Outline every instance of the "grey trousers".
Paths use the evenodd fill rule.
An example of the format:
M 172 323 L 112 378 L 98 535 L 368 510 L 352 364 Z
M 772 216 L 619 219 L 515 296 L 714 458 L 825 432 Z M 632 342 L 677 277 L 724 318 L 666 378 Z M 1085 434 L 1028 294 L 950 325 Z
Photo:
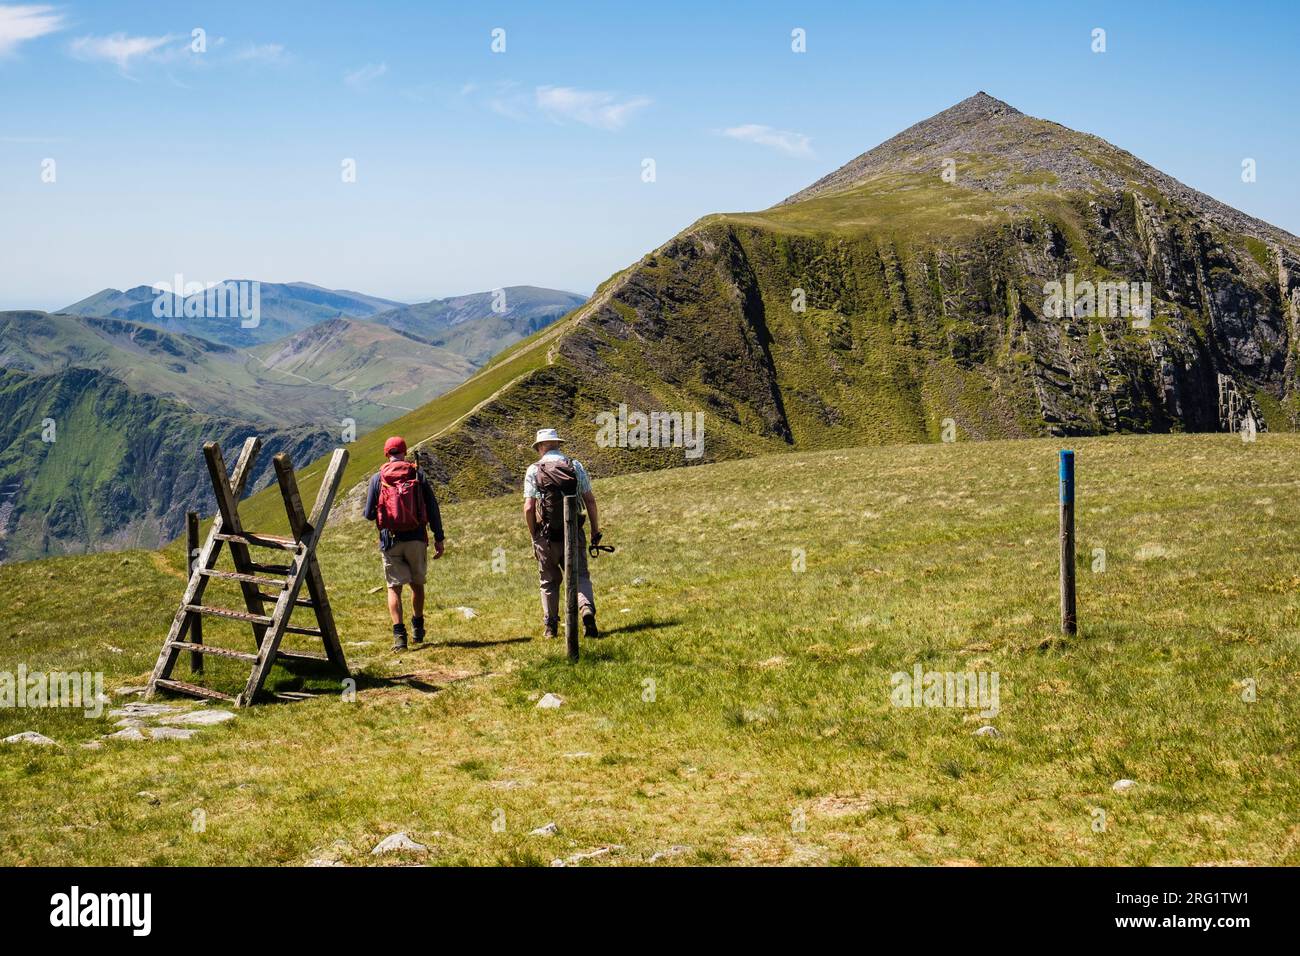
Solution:
M 534 538 L 534 551 L 538 561 L 540 592 L 545 627 L 557 628 L 562 607 L 562 591 L 564 560 L 564 542 Z M 587 538 L 585 527 L 580 530 L 580 546 L 577 557 L 578 595 L 579 615 L 583 614 L 588 607 L 595 611 L 592 584 L 588 573 Z

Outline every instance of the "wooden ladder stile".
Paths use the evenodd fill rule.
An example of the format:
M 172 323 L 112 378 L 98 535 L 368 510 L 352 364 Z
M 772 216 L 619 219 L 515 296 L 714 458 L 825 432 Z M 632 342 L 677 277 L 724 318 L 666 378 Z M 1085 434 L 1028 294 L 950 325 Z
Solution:
M 218 506 L 208 537 L 193 565 L 182 599 L 151 675 L 146 696 L 151 699 L 158 689 L 205 698 L 233 701 L 239 707 L 254 703 L 275 663 L 324 662 L 347 677 L 348 669 L 315 552 L 349 458 L 346 449 L 334 450 L 310 517 L 304 513 L 291 460 L 282 452 L 272 460 L 292 533 L 290 538 L 245 531 L 237 507 L 262 444 L 258 438 L 247 439 L 231 476 L 227 478 L 223 456 L 217 443 L 207 443 L 203 448 Z M 242 692 L 235 697 L 171 677 L 180 653 L 188 649 L 194 657 L 210 655 L 252 663 L 251 672 Z M 186 640 L 187 634 L 202 615 L 246 623 L 252 628 L 256 652 L 239 651 Z M 208 582 L 215 579 L 238 583 L 244 603 L 242 611 L 203 603 Z M 279 648 L 286 632 L 321 637 L 325 655 Z M 288 565 L 269 565 L 252 561 L 250 547 L 276 549 L 292 556 Z M 311 607 L 316 619 L 316 628 L 289 624 L 295 607 Z M 223 545 L 228 545 L 235 571 L 218 570 L 215 566 Z M 298 597 L 304 583 L 310 599 Z

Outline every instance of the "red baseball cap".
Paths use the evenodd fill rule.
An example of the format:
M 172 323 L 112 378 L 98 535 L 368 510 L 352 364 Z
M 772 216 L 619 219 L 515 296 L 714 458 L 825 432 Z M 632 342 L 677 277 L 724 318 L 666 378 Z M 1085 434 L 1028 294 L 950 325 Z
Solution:
M 390 456 L 395 455 L 405 456 L 407 452 L 407 445 L 404 439 L 399 436 L 392 436 L 384 443 L 384 452 L 385 456 Z

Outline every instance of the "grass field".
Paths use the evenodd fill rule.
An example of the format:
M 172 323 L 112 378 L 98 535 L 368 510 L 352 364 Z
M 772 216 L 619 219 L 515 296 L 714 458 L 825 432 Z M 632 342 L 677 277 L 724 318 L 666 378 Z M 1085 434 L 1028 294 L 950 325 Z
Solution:
M 538 864 L 615 846 L 588 864 L 1297 864 L 1300 860 L 1300 509 L 1296 508 L 1298 436 L 1263 434 L 1251 444 L 1227 434 L 1078 440 L 1080 635 L 1066 642 L 1057 635 L 1056 447 L 1051 441 L 938 444 L 818 452 L 597 480 L 607 538 L 620 549 L 593 567 L 604 640 L 586 643 L 577 667 L 539 634 L 535 574 L 513 496 L 446 508 L 449 554 L 431 567 L 431 647 L 397 657 L 390 652 L 372 530 L 357 522 L 331 527 L 322 564 L 360 692 L 348 703 L 334 681 L 275 671 L 273 689 L 319 691 L 314 699 L 258 705 L 186 742 L 109 742 L 96 751 L 79 745 L 113 730 L 113 720 L 54 710 L 0 711 L 0 736 L 36 729 L 61 746 L 0 745 L 0 864 L 302 864 L 322 858 L 352 864 Z M 144 682 L 182 589 L 183 555 L 174 549 L 0 566 L 0 670 L 104 670 L 108 688 Z M 997 672 L 1000 712 L 891 706 L 891 674 L 924 670 Z M 399 829 L 429 847 L 428 855 L 370 856 L 377 841 Z M 207 641 L 247 648 L 246 631 L 208 626 Z M 213 683 L 233 690 L 237 671 L 209 664 Z M 534 706 L 545 692 L 565 699 L 556 711 Z M 504 548 L 505 572 L 492 570 L 495 548 Z M 529 835 L 553 821 L 555 836 Z M 974 735 L 986 723 L 1002 736 Z

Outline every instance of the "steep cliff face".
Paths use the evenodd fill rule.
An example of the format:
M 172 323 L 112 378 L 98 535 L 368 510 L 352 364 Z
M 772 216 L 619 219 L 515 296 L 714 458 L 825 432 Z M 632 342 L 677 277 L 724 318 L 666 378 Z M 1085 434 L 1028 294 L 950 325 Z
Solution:
M 1300 320 L 1300 240 L 1192 190 L 1104 141 L 1022 114 L 982 93 L 914 127 L 766 212 L 709 216 L 608 282 L 549 345 L 551 363 L 520 379 L 428 445 L 436 468 L 458 496 L 497 492 L 517 484 L 532 428 L 565 424 L 578 453 L 603 474 L 799 448 L 938 440 L 948 432 L 960 439 L 1137 432 L 1293 429 L 1297 418 L 1297 324 Z M 704 412 L 706 435 L 701 457 L 688 459 L 681 448 L 606 447 L 597 440 L 596 416 L 621 405 L 644 412 Z
M 0 555 L 0 561 L 130 546 L 154 547 L 182 533 L 187 509 L 210 515 L 215 510 L 210 481 L 198 450 L 204 441 L 215 440 L 232 451 L 250 434 L 261 434 L 265 446 L 252 481 L 259 488 L 274 480 L 270 462 L 274 454 L 285 450 L 301 465 L 322 455 L 333 445 L 332 436 L 309 428 L 279 430 L 201 416 L 174 402 L 131 391 L 116 379 L 95 370 L 78 368 L 47 377 L 0 370 Z

